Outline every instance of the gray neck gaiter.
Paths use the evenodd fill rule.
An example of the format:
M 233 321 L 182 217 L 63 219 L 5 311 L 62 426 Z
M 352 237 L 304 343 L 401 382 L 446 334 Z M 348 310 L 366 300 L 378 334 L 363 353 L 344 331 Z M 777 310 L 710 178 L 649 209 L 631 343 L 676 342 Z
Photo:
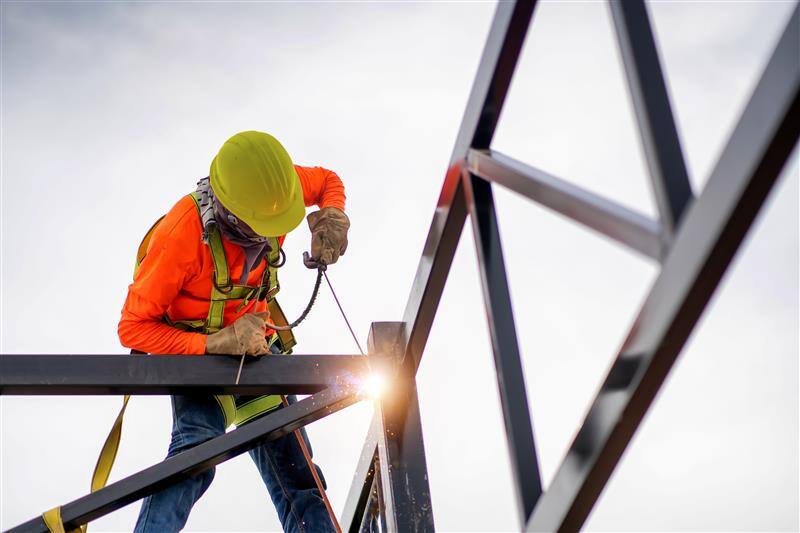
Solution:
M 208 242 L 208 231 L 211 224 L 216 225 L 224 237 L 232 243 L 241 247 L 245 255 L 245 263 L 239 284 L 246 284 L 248 275 L 271 250 L 267 237 L 258 236 L 242 221 L 225 208 L 214 195 L 208 176 L 198 181 L 197 192 L 200 198 L 201 221 L 203 226 L 203 242 Z

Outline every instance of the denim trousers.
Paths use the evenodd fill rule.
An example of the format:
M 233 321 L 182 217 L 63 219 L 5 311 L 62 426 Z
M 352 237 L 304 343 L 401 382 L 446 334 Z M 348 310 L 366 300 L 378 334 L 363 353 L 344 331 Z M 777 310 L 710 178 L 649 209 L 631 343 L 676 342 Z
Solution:
M 334 528 L 322 498 L 296 436 L 294 432 L 254 448 L 249 453 L 265 484 L 285 532 L 299 533 L 306 532 L 335 532 Z M 138 533 L 161 533 L 178 532 L 184 527 L 192 507 L 209 487 L 214 477 L 215 469 L 211 468 L 175 484 L 144 499 L 134 531 Z M 213 396 L 172 396 L 173 420 L 172 436 L 167 457 L 173 456 L 202 442 L 226 433 L 223 412 Z M 310 452 L 311 448 L 304 428 L 301 433 Z M 314 465 L 323 481 L 322 473 L 318 466 Z M 289 403 L 296 401 L 294 397 L 289 397 Z

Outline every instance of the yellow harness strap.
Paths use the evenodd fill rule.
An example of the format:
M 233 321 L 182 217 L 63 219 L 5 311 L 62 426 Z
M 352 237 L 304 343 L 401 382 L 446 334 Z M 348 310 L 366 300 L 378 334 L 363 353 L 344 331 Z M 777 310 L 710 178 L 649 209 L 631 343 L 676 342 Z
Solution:
M 91 491 L 93 492 L 102 488 L 106 485 L 116 458 L 121 438 L 124 414 L 131 395 L 125 395 L 122 406 L 101 450 L 92 478 L 91 485 Z
M 106 485 L 116 458 L 121 438 L 124 415 L 130 396 L 125 394 L 122 406 L 101 450 L 93 474 L 91 482 L 91 492 L 97 491 Z M 51 533 L 66 533 L 61 516 L 61 505 L 42 514 L 45 523 Z M 84 524 L 68 533 L 86 533 L 88 525 Z
M 66 533 L 61 518 L 60 513 L 61 507 L 58 506 L 42 514 L 45 523 L 51 533 Z M 68 533 L 86 533 L 86 527 L 85 525 L 72 530 Z

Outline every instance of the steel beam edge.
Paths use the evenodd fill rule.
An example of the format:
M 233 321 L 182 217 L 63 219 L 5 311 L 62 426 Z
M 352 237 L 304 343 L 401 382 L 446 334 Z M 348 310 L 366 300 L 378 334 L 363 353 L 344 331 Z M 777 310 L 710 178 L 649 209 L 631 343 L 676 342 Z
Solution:
M 377 455 L 377 442 L 379 427 L 378 415 L 374 415 L 367 433 L 357 467 L 348 494 L 341 517 L 340 524 L 343 532 L 358 533 L 367 504 L 375 475 L 374 465 Z
M 404 313 L 406 357 L 410 357 L 419 365 L 466 218 L 461 172 L 469 149 L 489 147 L 527 31 L 536 4 L 535 0 L 499 2 L 495 13 L 466 107 L 434 214 Z
M 478 176 L 507 188 L 611 239 L 650 259 L 660 262 L 665 252 L 662 242 L 660 224 L 640 213 L 566 181 L 493 150 L 470 150 L 468 157 L 468 170 Z
M 800 7 L 796 7 L 759 81 L 699 198 L 689 207 L 661 272 L 645 301 L 616 359 L 565 458 L 538 504 L 527 526 L 527 531 L 576 531 L 581 527 L 715 290 L 796 144 L 800 130 L 800 67 L 797 44 L 800 39 Z
M 499 394 L 501 403 L 521 528 L 524 528 L 542 492 L 542 484 L 527 396 L 525 381 L 516 331 L 491 183 L 465 171 L 464 181 L 477 255 L 486 316 L 492 344 Z
M 200 357 L 181 355 L 138 356 L 118 355 L 15 355 L 0 355 L 0 395 L 55 395 L 170 394 L 202 393 L 215 394 L 312 394 L 339 382 L 354 382 L 367 372 L 366 357 L 359 355 L 302 355 L 261 357 L 246 363 L 239 384 L 234 384 L 239 360 L 225 356 L 204 356 Z
M 611 0 L 609 4 L 628 85 L 639 128 L 640 138 L 649 170 L 650 180 L 664 231 L 662 236 L 666 246 L 670 245 L 686 208 L 694 198 L 671 107 L 656 45 L 644 0 Z
M 62 506 L 61 515 L 66 531 L 110 513 L 137 500 L 243 453 L 264 442 L 279 438 L 305 425 L 344 408 L 359 400 L 353 388 L 332 387 L 242 426 L 233 431 L 207 441 L 146 469 L 109 485 L 104 488 Z M 44 519 L 40 516 L 10 529 L 7 533 L 49 533 Z

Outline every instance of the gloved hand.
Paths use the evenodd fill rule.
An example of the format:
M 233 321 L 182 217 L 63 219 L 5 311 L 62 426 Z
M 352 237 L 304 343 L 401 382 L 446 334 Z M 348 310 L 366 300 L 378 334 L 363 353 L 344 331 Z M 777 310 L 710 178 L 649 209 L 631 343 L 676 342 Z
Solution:
M 348 243 L 347 234 L 350 224 L 348 217 L 343 211 L 334 207 L 324 207 L 318 211 L 308 214 L 307 219 L 312 234 L 310 258 L 304 256 L 304 265 L 309 268 L 317 268 L 320 264 L 327 265 L 335 263 L 341 255 L 345 253 Z
M 244 315 L 228 326 L 215 333 L 208 335 L 206 341 L 206 354 L 245 355 L 262 355 L 270 353 L 269 347 L 265 338 L 266 328 L 265 320 L 269 319 L 269 311 Z

